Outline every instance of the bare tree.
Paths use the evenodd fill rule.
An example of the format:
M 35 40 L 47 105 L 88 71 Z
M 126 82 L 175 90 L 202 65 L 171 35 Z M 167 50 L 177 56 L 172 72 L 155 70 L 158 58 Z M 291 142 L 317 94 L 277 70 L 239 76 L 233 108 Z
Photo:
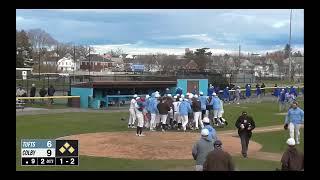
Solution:
M 50 47 L 58 43 L 57 42 L 50 34 L 41 29 L 32 29 L 27 32 L 27 35 L 30 40 L 34 50 L 38 50 L 45 47 Z
M 109 54 L 113 57 L 119 57 L 119 56 L 124 54 L 124 51 L 120 48 L 118 48 L 115 50 L 112 49 L 110 50 L 105 54 Z

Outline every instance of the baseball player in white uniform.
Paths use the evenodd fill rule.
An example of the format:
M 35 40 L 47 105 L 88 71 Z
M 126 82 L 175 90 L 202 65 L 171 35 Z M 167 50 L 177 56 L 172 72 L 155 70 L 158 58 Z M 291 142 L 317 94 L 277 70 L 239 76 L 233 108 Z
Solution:
M 228 125 L 228 122 L 223 118 L 224 110 L 223 106 L 223 102 L 221 99 L 220 102 L 221 106 L 219 107 L 221 107 L 219 111 L 218 112 L 218 117 L 223 125 L 226 124 L 224 125 Z
M 143 104 L 140 100 L 139 101 L 140 97 L 138 97 L 136 98 L 137 102 L 135 105 L 135 109 L 137 121 L 138 121 L 137 126 L 137 131 L 136 135 L 139 136 L 144 136 L 146 135 L 142 134 L 142 131 L 144 124 L 143 108 Z
M 173 102 L 174 110 L 174 112 L 173 121 L 177 123 L 175 124 L 178 124 L 178 130 L 181 130 L 179 129 L 181 125 L 181 119 L 179 113 L 179 106 L 182 100 L 180 97 L 181 101 L 178 100 L 180 99 L 176 96 L 174 96 L 175 102 Z
M 136 93 L 133 97 L 133 98 L 130 102 L 130 106 L 129 111 L 130 115 L 129 117 L 128 128 L 135 128 L 134 125 L 136 118 L 136 114 L 135 110 L 136 104 L 136 98 L 138 97 Z

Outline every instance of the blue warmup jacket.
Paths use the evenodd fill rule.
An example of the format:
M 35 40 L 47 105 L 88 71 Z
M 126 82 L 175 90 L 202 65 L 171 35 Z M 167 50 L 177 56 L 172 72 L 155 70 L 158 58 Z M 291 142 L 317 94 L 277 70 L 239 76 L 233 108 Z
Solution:
M 188 113 L 192 112 L 192 110 L 189 102 L 188 102 L 184 100 L 184 101 L 181 102 L 179 108 L 179 114 L 182 116 L 187 116 L 188 114 Z
M 206 110 L 207 101 L 207 97 L 205 96 L 200 96 L 199 98 L 201 105 L 201 110 Z
M 214 96 L 211 101 L 212 102 L 213 110 L 217 110 L 221 109 L 221 103 L 219 98 L 215 96 Z
M 289 123 L 292 122 L 294 124 L 303 124 L 304 120 L 304 111 L 298 107 L 296 109 L 290 108 L 288 111 L 288 113 L 285 120 L 285 123 Z
M 217 140 L 216 131 L 211 125 L 206 125 L 205 124 L 204 129 L 208 129 L 209 133 L 208 138 L 208 140 L 215 142 L 213 141 Z
M 158 114 L 158 110 L 157 107 L 158 103 L 156 98 L 151 98 L 149 104 L 149 110 L 151 114 Z

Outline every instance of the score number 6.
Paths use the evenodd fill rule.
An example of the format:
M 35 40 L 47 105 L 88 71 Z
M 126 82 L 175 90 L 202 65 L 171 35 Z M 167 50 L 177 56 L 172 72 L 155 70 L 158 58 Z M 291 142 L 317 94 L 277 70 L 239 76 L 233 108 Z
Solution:
M 48 148 L 52 147 L 52 142 L 51 141 L 47 141 L 47 146 Z

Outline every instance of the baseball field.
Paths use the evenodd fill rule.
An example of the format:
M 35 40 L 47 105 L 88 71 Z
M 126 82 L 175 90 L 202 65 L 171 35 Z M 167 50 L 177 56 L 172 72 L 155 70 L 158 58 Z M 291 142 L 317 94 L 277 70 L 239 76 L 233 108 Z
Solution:
M 126 111 L 106 111 L 106 110 L 82 112 L 68 112 L 68 108 L 60 109 L 57 107 L 43 113 L 17 113 L 16 120 L 16 170 L 100 170 L 105 171 L 112 170 L 121 171 L 126 170 L 133 171 L 140 170 L 163 171 L 180 170 L 185 171 L 192 170 L 195 162 L 192 158 L 191 153 L 192 146 L 200 137 L 199 131 L 191 131 L 186 133 L 175 131 L 167 131 L 166 133 L 145 131 L 146 137 L 141 137 L 135 136 L 135 129 L 127 129 L 127 119 L 130 114 Z M 248 170 L 261 170 L 272 171 L 280 167 L 280 159 L 287 146 L 285 142 L 289 135 L 288 131 L 283 130 L 283 124 L 286 113 L 279 113 L 277 103 L 273 102 L 264 102 L 259 104 L 255 103 L 237 104 L 225 104 L 225 112 L 224 117 L 228 120 L 229 125 L 223 128 L 217 128 L 217 134 L 224 144 L 223 146 L 225 150 L 232 154 L 237 169 L 241 171 Z M 80 161 L 79 166 L 75 167 L 22 167 L 20 160 L 20 139 L 33 139 L 31 138 L 48 139 L 79 139 Z M 253 131 L 253 135 L 249 145 L 249 153 L 247 159 L 240 157 L 240 141 L 237 136 L 234 124 L 237 118 L 243 110 L 247 111 L 255 120 L 257 128 Z M 304 137 L 302 128 L 301 133 L 301 143 L 297 145 L 299 150 L 304 151 Z M 304 110 L 304 104 L 302 100 L 298 100 L 300 107 Z

